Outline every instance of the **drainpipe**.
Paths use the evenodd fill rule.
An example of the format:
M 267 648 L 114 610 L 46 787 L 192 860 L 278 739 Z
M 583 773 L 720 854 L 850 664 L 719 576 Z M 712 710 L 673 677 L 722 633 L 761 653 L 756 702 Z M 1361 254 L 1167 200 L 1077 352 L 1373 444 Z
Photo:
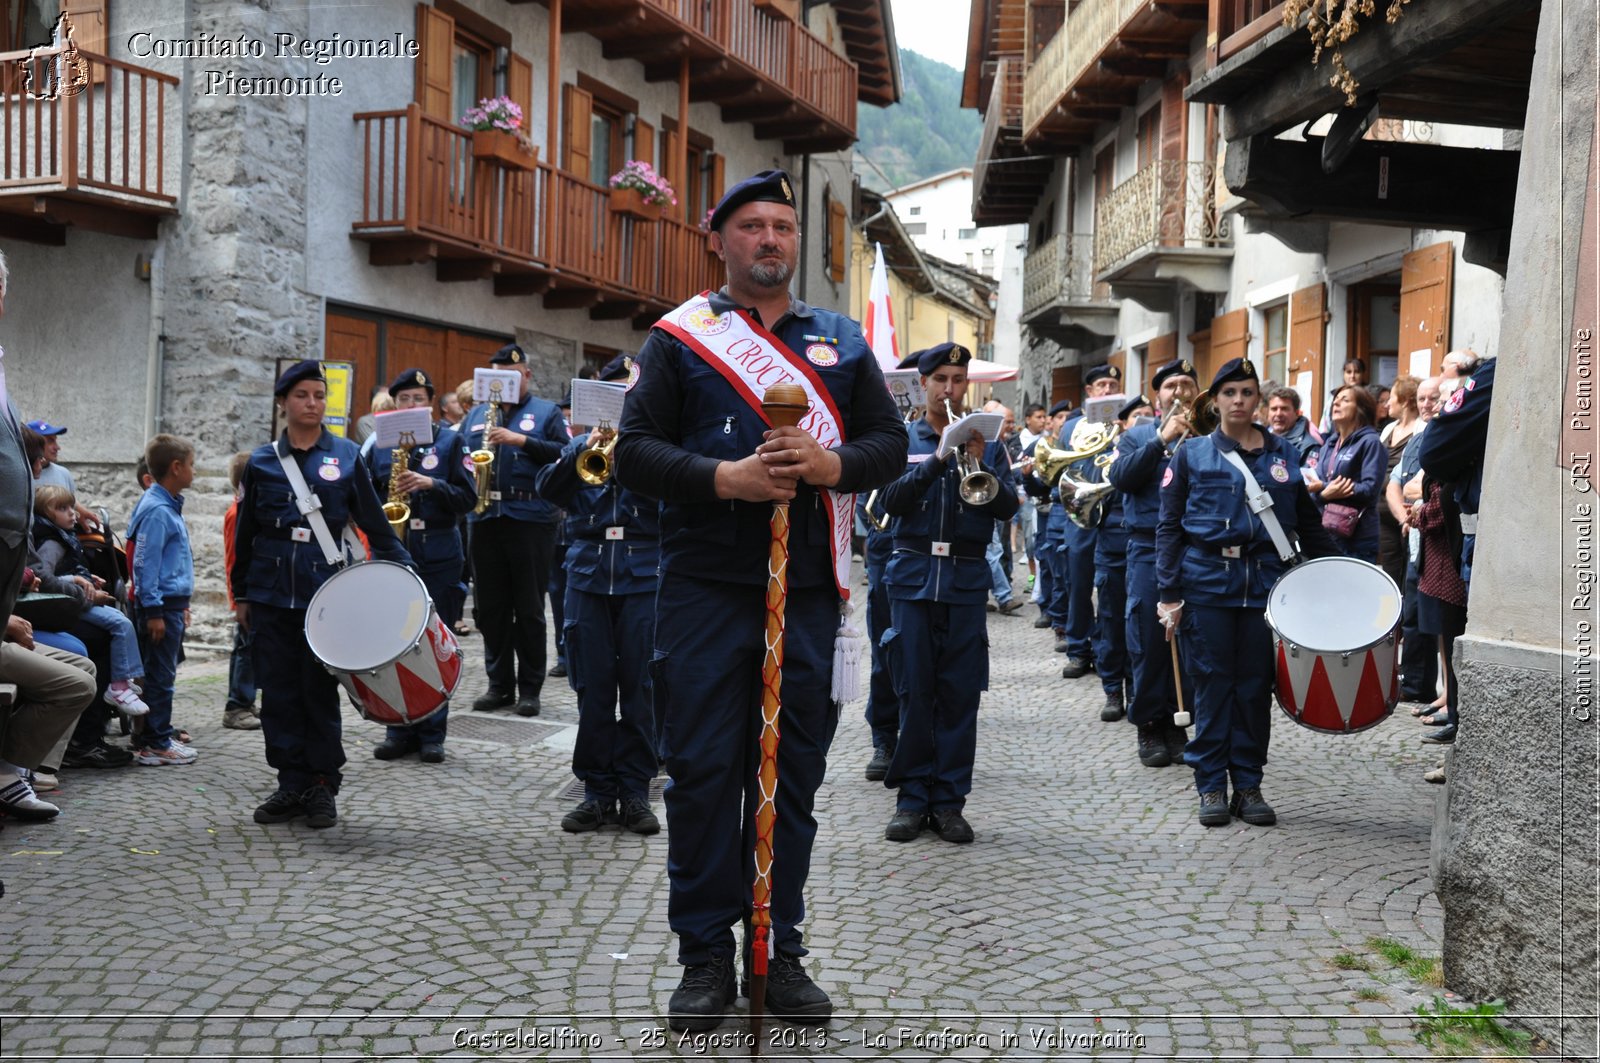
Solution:
M 146 439 L 150 439 L 160 431 L 160 404 L 163 385 L 165 347 L 167 339 L 164 326 L 164 249 L 158 245 L 150 259 L 150 323 L 148 333 L 144 430 Z
M 809 223 L 811 198 L 809 192 L 810 186 L 811 154 L 803 155 L 801 182 L 802 186 L 800 223 L 802 233 L 810 233 Z M 811 302 L 808 282 L 810 258 L 808 254 L 802 254 L 800 261 L 800 289 L 802 301 Z

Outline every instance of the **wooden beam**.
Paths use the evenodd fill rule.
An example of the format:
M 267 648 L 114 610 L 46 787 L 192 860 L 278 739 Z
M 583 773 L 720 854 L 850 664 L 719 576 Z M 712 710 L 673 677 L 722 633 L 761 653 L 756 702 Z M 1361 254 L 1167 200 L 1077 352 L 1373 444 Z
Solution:
M 645 32 L 642 25 L 638 33 L 626 36 L 605 39 L 602 48 L 603 56 L 608 59 L 632 59 L 648 55 L 654 59 L 689 54 L 691 39 L 687 33 L 665 34 Z
M 611 301 L 607 300 L 600 303 L 590 309 L 590 317 L 595 320 L 618 320 L 635 317 L 642 314 L 646 308 L 646 304 L 640 300 L 623 300 Z
M 489 279 L 500 273 L 501 263 L 489 258 L 470 258 L 468 259 L 440 259 L 436 265 L 436 280 L 446 283 Z
M 66 226 L 18 214 L 0 213 L 0 235 L 36 244 L 48 246 L 64 246 L 66 242 Z
M 439 248 L 435 241 L 413 237 L 372 242 L 369 251 L 369 264 L 376 266 L 385 266 L 418 264 L 437 258 Z
M 542 294 L 550 289 L 552 281 L 551 275 L 544 273 L 501 274 L 494 278 L 493 287 L 495 296 L 521 296 Z
M 1109 58 L 1100 60 L 1098 64 L 1100 69 L 1112 75 L 1142 79 L 1162 77 L 1166 73 L 1167 62 L 1163 60 L 1133 57 Z
M 544 293 L 544 306 L 550 310 L 569 309 L 587 309 L 595 306 L 601 301 L 602 293 L 597 289 L 590 287 L 573 287 L 569 288 L 555 288 Z
M 98 203 L 47 196 L 35 196 L 33 203 L 34 216 L 40 221 L 57 225 L 67 225 L 84 230 L 138 239 L 153 240 L 159 235 L 160 216 L 139 212 L 108 203 Z

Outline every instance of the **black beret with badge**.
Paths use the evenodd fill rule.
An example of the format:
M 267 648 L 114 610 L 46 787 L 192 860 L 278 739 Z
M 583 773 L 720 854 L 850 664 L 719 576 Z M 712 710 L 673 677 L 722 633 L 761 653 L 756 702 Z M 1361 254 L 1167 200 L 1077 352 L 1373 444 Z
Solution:
M 1141 407 L 1152 407 L 1151 401 L 1141 393 L 1130 399 L 1116 414 L 1119 421 L 1125 420 Z
M 605 382 L 624 380 L 629 376 L 633 361 L 633 356 L 629 354 L 620 354 L 608 361 L 598 374 L 598 380 Z
M 727 190 L 713 211 L 710 221 L 710 230 L 719 231 L 728 218 L 738 207 L 751 202 L 774 202 L 796 207 L 792 181 L 787 173 L 780 169 L 762 171 L 737 183 Z
M 490 360 L 490 365 L 521 365 L 528 364 L 528 357 L 522 348 L 517 343 L 510 343 L 496 351 Z
M 395 397 L 402 391 L 420 387 L 426 389 L 431 400 L 435 393 L 434 383 L 424 370 L 416 368 L 406 370 L 399 374 L 389 386 L 388 392 L 391 397 Z
M 962 345 L 951 342 L 947 342 L 914 353 L 910 357 L 921 375 L 928 376 L 945 366 L 966 367 L 972 360 L 971 352 Z
M 1259 382 L 1259 378 L 1252 362 L 1247 358 L 1242 357 L 1229 360 L 1220 367 L 1214 376 L 1210 388 L 1213 396 L 1223 384 L 1236 381 L 1253 380 Z
M 1186 377 L 1198 383 L 1197 370 L 1193 363 L 1187 359 L 1176 359 L 1160 367 L 1151 378 L 1151 386 L 1156 389 L 1160 388 L 1167 379 L 1177 376 Z
M 1069 412 L 1073 406 L 1070 400 L 1063 399 L 1054 404 L 1048 412 L 1051 417 L 1061 413 Z
M 1115 366 L 1107 364 L 1102 364 L 1093 367 L 1085 372 L 1082 383 L 1086 386 L 1102 379 L 1108 379 L 1121 382 L 1121 371 Z
M 275 397 L 282 397 L 298 383 L 308 380 L 325 381 L 320 360 L 307 359 L 296 363 L 285 370 L 278 379 L 274 391 Z

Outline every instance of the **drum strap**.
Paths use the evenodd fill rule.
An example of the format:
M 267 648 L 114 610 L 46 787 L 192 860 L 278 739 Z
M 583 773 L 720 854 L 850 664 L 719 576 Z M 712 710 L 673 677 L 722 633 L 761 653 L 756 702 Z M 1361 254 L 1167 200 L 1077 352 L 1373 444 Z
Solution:
M 1295 551 L 1277 517 L 1270 497 L 1260 485 L 1251 471 L 1235 449 L 1221 451 L 1224 459 L 1243 475 L 1249 507 L 1259 517 L 1267 531 L 1280 558 L 1286 564 L 1293 563 L 1295 556 Z
M 305 518 L 328 564 L 337 567 L 346 563 L 346 556 L 334 538 L 320 510 L 321 502 L 308 485 L 298 464 L 289 453 L 284 453 L 281 442 L 274 445 L 274 451 L 283 469 L 292 491 L 297 508 Z

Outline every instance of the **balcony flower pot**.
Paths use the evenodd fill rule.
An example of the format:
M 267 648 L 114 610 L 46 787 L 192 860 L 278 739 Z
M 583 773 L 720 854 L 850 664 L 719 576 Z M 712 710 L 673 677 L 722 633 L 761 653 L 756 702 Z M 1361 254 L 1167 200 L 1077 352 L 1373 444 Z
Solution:
M 471 132 L 474 158 L 479 161 L 502 167 L 528 169 L 536 169 L 538 148 L 532 147 L 531 152 L 520 145 L 516 134 L 499 130 L 475 130 Z
M 644 197 L 644 193 L 634 188 L 611 188 L 609 196 L 609 206 L 611 211 L 642 221 L 655 221 L 661 218 L 663 209 L 661 204 L 649 202 Z

